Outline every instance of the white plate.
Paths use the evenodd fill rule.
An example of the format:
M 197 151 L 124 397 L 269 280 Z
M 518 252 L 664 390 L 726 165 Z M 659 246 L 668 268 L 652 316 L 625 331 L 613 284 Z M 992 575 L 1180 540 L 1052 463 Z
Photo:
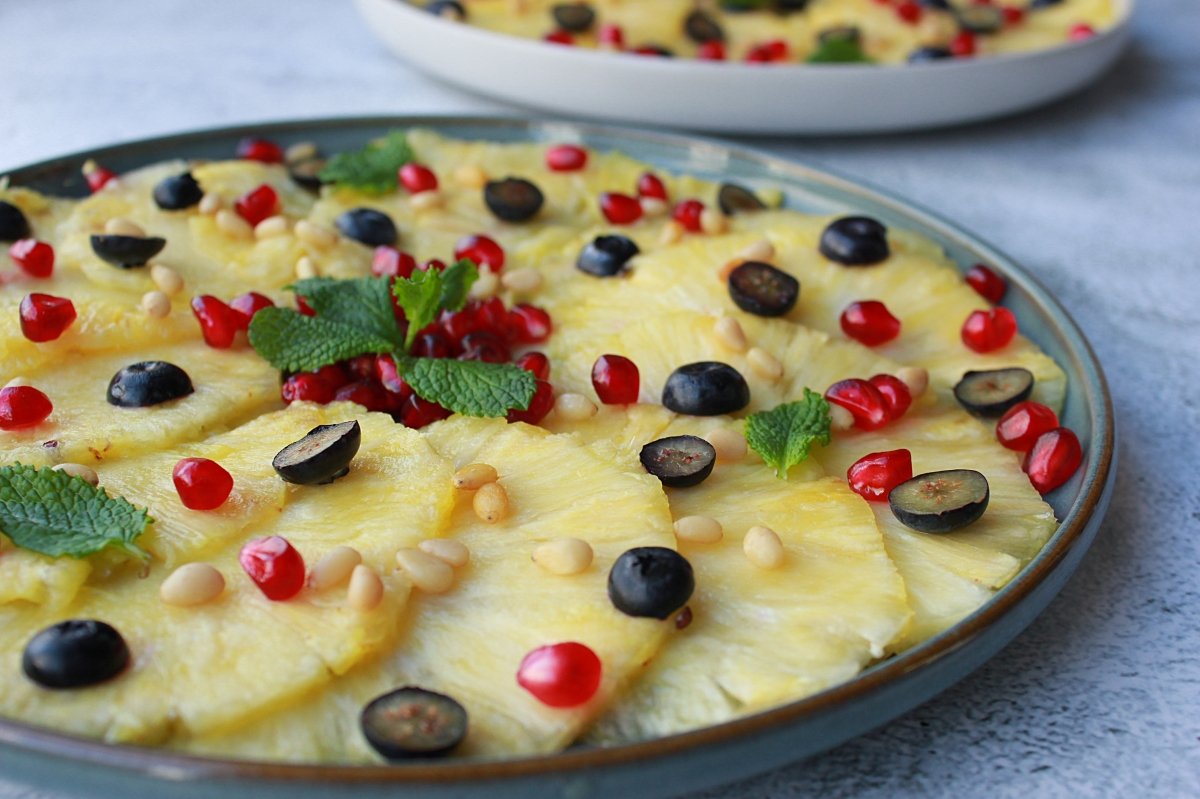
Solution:
M 503 100 L 565 114 L 627 122 L 725 132 L 814 134 L 883 132 L 938 127 L 1004 115 L 1040 105 L 1077 90 L 1099 77 L 1115 61 L 1129 39 L 1133 0 L 1116 0 L 1122 12 L 1116 25 L 1091 38 L 1042 51 L 892 67 L 865 65 L 755 65 L 625 56 L 504 35 L 436 17 L 402 0 L 356 0 L 357 7 L 375 34 L 398 56 L 434 77 Z

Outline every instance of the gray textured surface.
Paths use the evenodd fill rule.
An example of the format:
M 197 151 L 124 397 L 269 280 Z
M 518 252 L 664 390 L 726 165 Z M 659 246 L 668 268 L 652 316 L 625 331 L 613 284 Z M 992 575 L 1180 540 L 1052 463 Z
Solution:
M 978 673 L 908 716 L 815 760 L 709 795 L 708 799 L 823 796 L 1054 797 L 1096 796 L 1200 797 L 1200 503 L 1195 436 L 1200 427 L 1200 327 L 1196 323 L 1200 213 L 1200 6 L 1197 0 L 1143 0 L 1134 47 L 1101 84 L 1060 105 L 1001 122 L 933 133 L 871 138 L 762 141 L 767 147 L 883 186 L 946 214 L 1032 267 L 1078 319 L 1106 366 L 1118 410 L 1122 449 L 1117 493 L 1101 538 L 1063 594 L 1027 632 Z M 123 0 L 0 0 L 0 170 L 92 145 L 171 131 L 244 121 L 360 113 L 493 112 L 500 107 L 432 83 L 391 59 L 366 33 L 347 3 L 330 0 Z M 51 799 L 40 791 L 6 783 L 0 774 L 0 798 Z

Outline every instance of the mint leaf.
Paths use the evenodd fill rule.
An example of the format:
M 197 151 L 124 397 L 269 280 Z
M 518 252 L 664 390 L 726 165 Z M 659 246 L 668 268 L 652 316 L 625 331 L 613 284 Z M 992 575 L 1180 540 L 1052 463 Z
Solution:
M 299 281 L 290 287 L 293 292 L 304 298 L 320 319 L 356 327 L 367 333 L 389 341 L 397 348 L 403 345 L 404 340 L 394 314 L 390 289 L 390 277 L 365 277 L 342 280 L 319 277 Z
M 458 311 L 465 305 L 472 285 L 478 280 L 479 274 L 476 264 L 468 259 L 460 259 L 441 273 L 442 287 L 440 301 L 441 309 L 452 311 Z
M 360 150 L 342 153 L 333 156 L 319 174 L 322 181 L 352 187 L 371 194 L 382 194 L 396 190 L 398 183 L 398 169 L 413 159 L 413 154 L 403 131 L 393 131 L 382 139 L 370 142 Z
M 405 313 L 408 324 L 407 334 L 404 343 L 404 350 L 409 350 L 419 332 L 435 320 L 442 309 L 454 311 L 461 309 L 466 300 L 470 287 L 478 278 L 478 272 L 473 262 L 465 259 L 457 262 L 442 272 L 431 270 L 414 272 L 410 278 L 396 278 L 392 289 L 398 303 Z
M 291 309 L 268 307 L 256 313 L 249 327 L 249 342 L 258 354 L 278 369 L 289 372 L 314 371 L 323 366 L 365 354 L 392 352 L 396 346 L 388 339 L 353 325 L 303 315 Z
M 503 416 L 511 409 L 527 409 L 536 389 L 536 378 L 530 372 L 509 364 L 496 364 L 477 361 L 460 361 L 455 359 L 409 358 L 396 362 L 405 380 L 420 397 L 455 412 L 470 416 L 486 417 Z
M 830 441 L 830 406 L 823 396 L 805 388 L 803 400 L 780 405 L 770 411 L 755 413 L 747 417 L 744 431 L 748 445 L 763 457 L 764 461 L 775 468 L 777 476 L 786 480 L 789 469 L 807 458 L 811 447 L 815 442 L 826 446 Z
M 831 37 L 820 41 L 816 50 L 811 53 L 806 60 L 810 63 L 872 63 L 872 60 L 865 55 L 858 40 L 853 37 Z
M 120 497 L 113 497 L 82 479 L 48 468 L 40 469 L 18 463 L 0 468 L 0 531 L 20 547 L 53 557 L 69 556 L 81 558 L 112 547 L 145 561 L 150 556 L 134 543 L 151 521 L 145 510 L 137 508 Z

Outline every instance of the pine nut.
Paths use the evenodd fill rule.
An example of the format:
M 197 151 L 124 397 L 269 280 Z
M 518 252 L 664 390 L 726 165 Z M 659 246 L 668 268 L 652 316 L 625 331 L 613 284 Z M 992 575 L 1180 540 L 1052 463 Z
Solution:
M 714 543 L 720 541 L 723 536 L 723 526 L 716 520 L 710 517 L 694 515 L 682 517 L 674 522 L 674 531 L 678 540 L 695 543 Z
M 220 196 L 210 192 L 203 195 L 197 207 L 200 214 L 211 215 L 216 213 L 223 207 L 223 202 Z
M 160 585 L 160 598 L 166 604 L 184 607 L 204 604 L 217 598 L 225 590 L 225 579 L 217 569 L 206 563 L 195 562 L 181 565 Z
M 640 201 L 643 214 L 648 217 L 654 217 L 664 215 L 668 209 L 668 204 L 662 199 L 651 197 L 642 197 Z
M 473 299 L 486 299 L 495 295 L 498 291 L 500 287 L 500 280 L 496 274 L 489 268 L 486 267 L 479 270 L 479 274 L 478 278 L 472 285 L 467 295 Z
M 12 388 L 31 385 L 28 380 L 20 376 L 18 376 L 9 380 L 4 386 L 4 388 Z
M 425 593 L 436 594 L 446 593 L 454 584 L 454 573 L 452 567 L 445 561 L 414 548 L 404 548 L 396 552 L 397 565 L 408 575 L 414 586 Z
M 558 396 L 555 401 L 555 410 L 561 418 L 567 421 L 584 421 L 593 417 L 598 413 L 598 406 L 585 395 L 574 393 L 565 393 Z
M 485 171 L 477 165 L 464 165 L 457 168 L 454 173 L 455 180 L 466 188 L 483 188 L 488 181 L 488 177 Z
M 776 250 L 770 241 L 766 239 L 761 239 L 750 244 L 738 253 L 741 258 L 754 261 L 767 262 L 774 258 Z
M 747 354 L 747 360 L 752 370 L 762 378 L 772 381 L 777 381 L 783 376 L 784 370 L 782 363 L 772 355 L 759 347 L 753 347 Z
M 729 221 L 728 217 L 717 209 L 706 208 L 701 212 L 700 219 L 701 230 L 705 233 L 711 235 L 719 235 L 728 232 L 729 228 Z
M 456 568 L 464 566 L 470 561 L 470 551 L 466 546 L 457 540 L 441 538 L 422 540 L 417 547 L 423 552 L 439 559 Z
M 455 488 L 467 490 L 477 490 L 486 484 L 498 481 L 498 472 L 493 466 L 483 463 L 473 463 L 462 467 L 452 476 L 452 483 Z
M 142 309 L 150 316 L 154 318 L 164 318 L 171 312 L 171 302 L 166 293 L 158 290 L 153 290 L 143 295 L 141 302 Z
M 577 538 L 564 538 L 544 543 L 536 547 L 532 554 L 532 559 L 538 566 L 555 575 L 573 575 L 583 572 L 591 565 L 594 555 L 592 547 L 585 541 Z
M 842 406 L 835 403 L 830 403 L 831 425 L 831 430 L 842 432 L 850 430 L 854 425 L 854 418 L 851 412 Z
M 435 189 L 419 192 L 410 197 L 410 206 L 414 211 L 421 212 L 427 211 L 441 206 L 444 199 L 440 191 Z
M 717 428 L 710 432 L 704 437 L 715 449 L 718 462 L 738 462 L 745 458 L 748 451 L 747 444 L 743 434 L 735 430 L 724 428 Z
M 70 476 L 81 478 L 94 487 L 99 485 L 99 478 L 96 472 L 86 465 L 74 463 L 63 463 L 53 467 L 53 470 L 62 472 Z
M 384 586 L 380 576 L 372 569 L 362 563 L 354 567 L 350 575 L 347 596 L 348 604 L 357 611 L 368 612 L 378 606 L 384 596 Z
M 254 235 L 256 239 L 265 239 L 284 235 L 288 233 L 288 222 L 287 218 L 281 215 L 276 215 L 260 221 L 253 229 Z
M 285 163 L 292 163 L 307 160 L 317 157 L 319 154 L 318 146 L 312 142 L 301 142 L 289 146 L 285 151 Z
M 342 584 L 349 579 L 354 569 L 362 563 L 362 555 L 355 549 L 348 546 L 340 545 L 325 553 L 311 569 L 307 581 L 309 586 L 318 591 L 324 591 Z
M 313 278 L 318 276 L 318 272 L 316 267 L 312 260 L 306 256 L 302 256 L 297 261 L 294 271 L 296 277 L 301 280 Z
M 155 262 L 150 269 L 151 279 L 162 292 L 170 296 L 177 294 L 184 289 L 184 281 L 177 271 L 169 266 Z
M 226 235 L 236 238 L 243 238 L 247 239 L 253 237 L 253 228 L 241 217 L 232 211 L 221 209 L 216 212 L 215 221 L 217 228 Z
M 755 565 L 764 569 L 775 569 L 782 565 L 785 555 L 783 544 L 777 533 L 768 527 L 762 526 L 754 526 L 748 530 L 743 540 L 743 550 L 747 558 Z
M 895 376 L 904 383 L 909 390 L 912 397 L 915 399 L 923 395 L 928 387 L 929 375 L 927 369 L 918 367 L 903 367 L 898 369 Z
M 137 237 L 146 237 L 146 232 L 142 227 L 130 220 L 125 218 L 118 217 L 109 219 L 106 223 L 104 228 L 105 234 Z
M 476 492 L 473 498 L 472 504 L 476 514 L 482 521 L 490 524 L 499 522 L 508 514 L 509 502 L 507 493 L 503 486 L 496 482 L 489 482 L 480 487 Z
M 504 272 L 500 279 L 501 285 L 508 290 L 520 294 L 531 294 L 537 292 L 541 287 L 543 283 L 542 275 L 533 268 L 520 268 Z
M 665 225 L 662 230 L 659 237 L 659 244 L 666 246 L 671 245 L 679 242 L 683 238 L 685 231 L 683 225 L 676 221 L 672 220 Z
M 723 316 L 716 320 L 714 327 L 714 334 L 720 344 L 730 350 L 736 352 L 745 352 L 748 346 L 748 342 L 743 328 L 739 321 L 731 317 Z
M 326 249 L 335 245 L 339 239 L 336 232 L 322 225 L 306 220 L 299 220 L 293 230 L 295 236 L 301 241 L 319 249 Z

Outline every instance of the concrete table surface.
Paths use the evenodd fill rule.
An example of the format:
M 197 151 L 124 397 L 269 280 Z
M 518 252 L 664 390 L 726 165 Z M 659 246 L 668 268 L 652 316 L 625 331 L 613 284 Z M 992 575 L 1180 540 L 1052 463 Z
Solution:
M 869 181 L 937 210 L 1004 249 L 1035 272 L 1075 316 L 1097 350 L 1112 385 L 1122 441 L 1117 493 L 1098 541 L 1064 592 L 1026 633 L 971 677 L 907 716 L 818 758 L 708 795 L 705 799 L 821 797 L 1194 797 L 1200 794 L 1200 452 L 1200 323 L 1200 5 L 1194 0 L 1142 0 L 1133 47 L 1100 83 L 1067 101 L 1010 119 L 936 132 L 860 138 L 761 139 L 751 143 Z M 123 0 L 0 0 L 0 175 L 7 169 L 77 149 L 190 128 L 286 118 L 383 113 L 521 113 L 435 83 L 391 58 L 371 37 L 346 0 Z M 0 774 L 0 798 L 54 799 L 42 789 L 10 784 Z

